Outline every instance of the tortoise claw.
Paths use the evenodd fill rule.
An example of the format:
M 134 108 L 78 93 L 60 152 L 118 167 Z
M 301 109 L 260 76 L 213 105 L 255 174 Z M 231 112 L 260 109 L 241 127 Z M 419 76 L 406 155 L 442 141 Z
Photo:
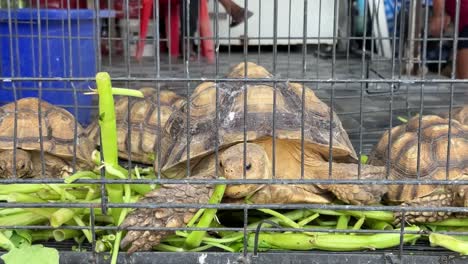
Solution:
M 131 227 L 145 228 L 175 228 L 184 227 L 193 216 L 198 209 L 192 208 L 139 208 L 129 214 L 120 227 L 124 229 Z M 178 204 L 182 203 L 186 204 L 191 203 L 191 204 L 208 203 L 210 197 L 214 186 L 206 185 L 172 184 L 168 184 L 147 194 L 140 202 L 154 204 L 171 203 Z M 159 244 L 166 237 L 176 232 L 169 230 L 130 230 L 122 240 L 119 246 L 123 249 L 128 248 L 127 252 L 132 253 L 138 251 L 147 251 Z

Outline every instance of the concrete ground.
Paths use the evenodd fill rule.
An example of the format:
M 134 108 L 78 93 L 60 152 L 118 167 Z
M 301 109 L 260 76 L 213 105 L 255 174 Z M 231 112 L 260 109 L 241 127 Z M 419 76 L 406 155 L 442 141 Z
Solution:
M 448 111 L 451 99 L 454 107 L 468 103 L 468 84 L 454 84 L 452 95 L 450 85 L 446 83 L 431 83 L 432 79 L 446 79 L 430 72 L 423 77 L 399 75 L 398 61 L 396 61 L 393 73 L 393 78 L 407 81 L 399 87 L 396 86 L 392 96 L 389 83 L 375 83 L 363 84 L 359 82 L 339 83 L 312 83 L 306 84 L 312 88 L 318 97 L 328 104 L 333 100 L 333 107 L 339 116 L 353 143 L 357 152 L 368 153 L 378 139 L 387 128 L 402 123 L 398 120 L 399 116 L 407 118 L 419 112 L 422 106 L 424 114 L 436 113 Z M 333 78 L 339 80 L 377 79 L 382 80 L 392 79 L 392 60 L 375 57 L 363 60 L 361 55 L 337 58 L 334 63 L 332 59 L 319 58 L 310 51 L 304 59 L 300 48 L 278 52 L 275 61 L 274 54 L 270 51 L 259 51 L 254 48 L 247 53 L 247 60 L 262 65 L 272 73 L 276 64 L 276 78 L 296 78 L 310 80 L 325 80 Z M 144 58 L 142 62 L 137 62 L 132 58 L 124 58 L 106 57 L 102 59 L 102 70 L 108 71 L 112 77 L 147 78 L 180 78 L 180 81 L 167 83 L 168 87 L 183 95 L 187 94 L 187 83 L 183 78 L 221 78 L 228 72 L 230 67 L 244 61 L 244 52 L 225 50 L 219 53 L 217 70 L 216 65 L 209 65 L 200 58 L 185 65 L 182 60 L 169 60 L 167 54 L 160 54 L 159 61 L 154 57 Z M 136 88 L 147 84 L 156 87 L 157 83 L 149 82 L 131 81 L 113 84 Z M 415 79 L 427 81 L 423 84 L 410 82 Z M 197 83 L 191 82 L 188 90 L 196 87 Z M 392 103 L 392 116 L 389 108 Z M 367 75 L 367 66 L 370 70 Z M 390 116 L 393 117 L 390 125 Z M 305 60 L 305 72 L 303 65 Z

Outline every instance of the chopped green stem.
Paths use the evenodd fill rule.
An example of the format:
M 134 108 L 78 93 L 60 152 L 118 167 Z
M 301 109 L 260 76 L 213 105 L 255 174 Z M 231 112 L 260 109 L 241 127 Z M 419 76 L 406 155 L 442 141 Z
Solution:
M 113 219 L 111 216 L 101 215 L 96 215 L 95 217 L 95 221 L 98 222 L 110 224 L 114 224 Z
M 198 247 L 206 233 L 206 231 L 192 231 L 185 241 L 184 247 L 188 249 L 192 249 Z M 198 228 L 206 228 L 210 226 L 216 214 L 217 209 L 211 208 L 209 209 L 205 209 L 203 214 L 200 219 L 197 225 Z M 214 191 L 209 200 L 209 204 L 219 204 L 223 198 L 226 187 L 226 184 L 220 184 L 215 187 Z M 223 179 L 222 177 L 219 179 Z
M 111 87 L 112 95 L 119 95 L 136 97 L 140 98 L 144 98 L 144 96 L 142 92 L 138 90 L 123 88 L 119 88 Z
M 302 220 L 297 224 L 301 227 L 302 227 L 306 225 L 320 216 L 320 214 L 316 213 Z
M 311 209 L 309 210 L 315 213 L 318 213 L 322 215 L 338 216 L 342 215 L 346 214 L 345 213 L 337 211 L 321 209 Z
M 304 225 L 303 228 L 312 229 L 331 229 L 331 226 L 327 226 L 313 225 Z M 352 229 L 352 226 L 349 226 L 345 229 Z
M 1 209 L 0 212 L 0 217 L 8 215 L 11 215 L 24 212 L 26 211 L 22 208 L 4 208 L 6 209 Z
M 337 226 L 336 224 L 336 229 L 340 230 L 345 229 L 348 227 L 348 223 L 350 218 L 350 216 L 346 215 L 342 215 L 338 217 Z
M 81 232 L 77 230 L 65 229 L 55 229 L 57 230 L 53 230 L 52 234 L 54 238 L 57 242 L 59 242 L 76 237 L 78 237 L 81 233 Z
M 429 240 L 432 246 L 440 246 L 445 248 L 459 253 L 462 255 L 468 255 L 468 242 L 460 240 L 448 235 L 443 234 L 431 233 L 429 236 Z
M 236 232 L 232 234 L 224 237 L 222 238 L 218 238 L 206 237 L 202 238 L 203 243 L 204 242 L 223 243 L 230 243 L 243 238 L 243 234 L 240 234 Z M 176 234 L 179 236 L 183 237 L 187 237 L 190 235 L 184 232 L 177 232 L 176 230 Z M 164 241 L 174 241 L 176 240 L 171 240 L 168 239 Z M 175 239 L 180 239 L 178 238 L 172 238 Z
M 32 242 L 39 241 L 47 241 L 50 239 L 54 238 L 52 230 L 39 230 L 37 231 L 32 231 L 31 234 Z
M 159 187 L 159 186 L 152 184 L 131 184 L 131 189 L 137 193 L 143 195 Z M 112 169 L 116 171 L 119 175 L 128 175 L 128 171 L 119 165 L 117 165 L 112 167 Z M 94 151 L 93 154 L 93 158 L 94 162 L 98 165 L 100 165 L 100 154 L 98 151 Z M 137 179 L 137 176 L 133 173 L 131 173 L 131 179 Z M 147 178 L 153 178 L 155 179 L 157 177 L 153 174 L 149 177 Z M 125 180 L 128 177 L 124 177 Z
M 468 218 L 451 218 L 446 220 L 435 222 L 430 223 L 430 225 L 435 226 L 453 226 L 451 227 L 457 226 L 459 227 L 468 226 Z
M 183 248 L 171 246 L 166 244 L 161 243 L 152 248 L 159 251 L 172 252 L 184 252 L 185 250 Z
M 106 170 L 105 177 L 109 179 L 117 178 L 112 174 L 108 170 L 114 166 L 118 166 L 118 159 L 117 136 L 116 121 L 114 103 L 114 99 L 112 93 L 111 82 L 109 74 L 105 72 L 98 72 L 96 76 L 97 89 L 99 97 L 99 121 L 101 137 L 101 145 L 105 164 L 106 162 Z M 123 203 L 123 189 L 122 185 L 114 184 L 108 184 L 106 187 L 109 197 L 110 203 Z M 115 222 L 119 222 L 118 221 L 122 208 L 113 208 L 112 213 Z
M 393 228 L 394 227 L 390 224 L 386 222 L 372 219 L 366 219 L 365 221 L 367 226 L 374 230 L 392 230 Z
M 59 194 L 60 194 L 61 198 L 61 200 L 65 200 L 74 201 L 76 200 L 76 197 L 68 192 L 62 188 L 61 188 L 54 184 L 48 184 L 47 186 Z
M 357 221 L 356 222 L 352 229 L 355 230 L 360 230 L 363 224 L 364 224 L 365 218 L 366 217 L 363 217 L 361 218 Z
M 114 245 L 114 251 L 113 249 L 111 263 L 117 263 L 118 252 L 118 248 L 119 248 L 122 235 L 122 231 L 118 231 L 115 238 Z M 124 198 L 124 202 L 129 203 L 130 203 L 131 199 L 131 192 L 129 184 L 125 184 L 124 187 L 124 191 L 125 195 Z M 118 227 L 123 222 L 127 214 L 129 209 L 127 208 L 123 208 L 117 223 Z
M 207 245 L 216 247 L 226 250 L 226 251 L 234 253 L 235 251 L 236 250 L 230 247 L 219 243 L 209 242 L 205 242 Z
M 56 228 L 71 220 L 75 216 L 76 210 L 67 208 L 61 208 L 53 213 L 50 217 L 50 222 L 51 226 Z
M 107 244 L 100 240 L 97 240 L 95 246 L 95 251 L 98 253 L 106 252 L 108 249 L 106 245 Z
M 335 226 L 337 225 L 337 221 L 331 221 L 333 220 L 327 221 L 320 220 L 320 218 L 319 218 L 315 220 L 317 221 L 316 222 L 321 226 L 327 226 L 327 227 L 331 226 Z
M 369 235 L 357 235 L 335 234 L 324 234 L 311 237 L 311 236 L 299 233 L 261 233 L 259 236 L 259 246 L 265 248 L 279 249 L 296 250 L 309 250 L 316 249 L 334 251 L 349 251 L 367 249 L 383 249 L 399 245 L 400 241 L 400 234 L 398 233 L 392 234 L 392 233 Z M 420 237 L 420 234 L 405 234 L 403 239 L 405 243 L 410 242 Z M 252 248 L 254 244 L 254 234 L 250 234 L 248 243 Z M 419 231 L 420 229 L 415 226 L 405 228 L 408 231 Z
M 284 215 L 273 210 L 269 209 L 256 209 L 267 214 L 269 214 L 279 219 L 280 219 L 281 222 L 290 227 L 295 228 L 301 228 L 299 225 L 292 220 L 288 218 Z
M 314 212 L 308 210 L 302 209 L 297 209 L 299 210 L 295 210 L 282 214 L 282 215 L 288 219 L 295 221 L 313 214 Z M 280 224 L 281 223 L 281 219 L 276 217 L 269 217 L 271 218 L 267 218 L 267 220 Z M 259 220 L 248 225 L 247 228 L 256 228 L 260 222 Z M 263 226 L 261 227 L 271 227 L 271 225 L 267 223 L 265 223 L 261 225 Z
M 46 201 L 39 198 L 27 194 L 17 193 L 11 193 L 8 197 L 8 202 L 11 203 L 17 202 L 26 203 L 46 203 Z M 42 216 L 49 218 L 56 210 L 57 209 L 49 208 L 23 208 L 27 211 L 33 212 Z
M 92 171 L 79 171 L 74 174 L 64 179 L 64 182 L 68 184 L 72 183 L 77 180 L 80 179 L 84 178 L 89 179 L 98 179 L 100 176 L 96 174 Z
M 25 203 L 45 203 L 46 201 L 37 197 L 28 194 L 18 193 L 10 193 L 8 196 L 8 200 L 6 200 L 10 203 L 18 202 Z
M 89 243 L 92 243 L 92 238 L 90 230 L 86 229 L 82 229 L 82 231 Z M 77 225 L 81 227 L 86 227 L 85 223 L 83 222 L 81 218 L 75 215 L 73 218 Z
M 192 227 L 195 223 L 202 215 L 205 211 L 205 208 L 201 208 L 201 210 L 200 208 L 187 224 L 187 227 Z
M 346 211 L 341 211 L 344 213 L 348 215 L 350 215 L 357 218 L 361 218 L 364 217 L 368 219 L 372 219 L 377 220 L 391 222 L 395 219 L 392 212 L 384 211 L 354 211 L 348 210 Z
M 48 218 L 42 215 L 34 213 L 35 212 L 23 211 L 25 212 L 0 217 L 0 226 L 4 226 L 23 225 L 23 226 L 30 225 L 34 225 L 44 223 L 48 221 Z
M 45 187 L 41 184 L 1 184 L 0 187 L 0 195 L 7 195 L 11 193 L 35 193 L 44 188 Z
M 43 189 L 36 193 L 38 197 L 44 200 L 60 200 L 62 199 L 61 195 L 58 194 L 49 190 Z M 78 190 L 72 189 L 67 191 L 69 193 L 74 196 L 77 200 L 85 199 L 88 194 L 88 191 L 84 190 Z M 93 199 L 97 198 L 101 195 L 98 193 L 93 196 Z

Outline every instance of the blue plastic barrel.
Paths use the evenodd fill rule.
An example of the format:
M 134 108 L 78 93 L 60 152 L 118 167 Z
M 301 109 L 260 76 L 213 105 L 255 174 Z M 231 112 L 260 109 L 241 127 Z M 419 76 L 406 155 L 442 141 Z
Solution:
M 96 35 L 96 12 L 88 9 L 72 10 L 48 9 L 0 9 L 0 75 L 3 79 L 0 83 L 0 105 L 14 101 L 15 94 L 17 99 L 28 97 L 39 97 L 40 90 L 42 99 L 56 105 L 64 107 L 73 114 L 82 125 L 86 125 L 90 123 L 93 96 L 82 94 L 91 87 L 95 87 L 95 82 L 89 81 L 78 81 L 64 80 L 60 78 L 71 78 L 81 77 L 94 78 L 96 73 L 96 52 L 99 39 Z M 10 81 L 9 77 L 57 78 L 53 81 L 37 80 L 26 80 Z

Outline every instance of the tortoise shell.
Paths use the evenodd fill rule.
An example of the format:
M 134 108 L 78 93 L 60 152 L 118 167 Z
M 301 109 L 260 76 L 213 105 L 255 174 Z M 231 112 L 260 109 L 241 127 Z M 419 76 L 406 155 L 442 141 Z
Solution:
M 275 138 L 291 140 L 301 143 L 302 105 L 302 85 L 292 83 L 276 83 L 276 116 L 273 120 L 273 107 L 274 89 L 273 84 L 258 83 L 245 85 L 241 83 L 220 83 L 204 82 L 195 89 L 190 98 L 190 103 L 183 106 L 170 117 L 166 125 L 165 135 L 162 139 L 163 151 L 165 155 L 162 159 L 162 170 L 175 169 L 185 165 L 188 153 L 192 161 L 214 152 L 217 144 L 219 149 L 244 141 L 244 120 L 245 124 L 246 139 L 250 142 L 267 137 L 273 137 L 273 125 L 275 129 Z M 334 159 L 346 161 L 357 160 L 357 156 L 337 115 L 333 112 L 333 120 L 330 125 L 330 108 L 316 97 L 313 91 L 309 87 L 304 87 L 305 93 L 304 118 L 304 143 L 314 145 L 314 150 L 328 160 L 330 147 L 330 130 L 333 141 L 332 150 Z M 269 74 L 267 70 L 252 63 L 248 68 L 248 75 L 255 73 Z M 244 111 L 244 95 L 246 99 L 247 114 Z M 216 94 L 218 90 L 218 109 L 216 105 Z M 189 119 L 186 118 L 189 110 Z M 155 163 L 155 169 L 159 168 Z M 242 68 L 238 65 L 236 69 Z
M 264 67 L 259 66 L 254 63 L 250 62 L 247 62 L 247 77 L 250 78 L 271 78 L 272 74 L 267 71 Z M 245 69 L 246 67 L 244 63 L 241 63 L 237 65 L 231 68 L 231 69 L 227 76 L 229 78 L 244 78 L 245 74 Z
M 446 174 L 449 120 L 435 115 L 426 115 L 422 117 L 421 130 L 419 180 L 442 180 L 449 179 L 453 180 L 468 172 L 468 126 L 462 124 L 456 120 L 452 120 L 451 127 L 451 138 L 449 175 Z M 391 141 L 390 156 L 388 155 L 389 131 L 385 132 L 376 146 L 371 153 L 369 159 L 369 165 L 385 166 L 388 158 L 390 170 L 389 179 L 401 180 L 404 179 L 418 179 L 418 169 L 417 165 L 418 153 L 418 141 L 419 117 L 415 116 L 405 124 L 397 126 L 391 129 Z M 416 198 L 427 196 L 435 191 L 437 187 L 433 185 L 389 185 L 388 199 L 393 202 L 400 202 L 412 200 Z
M 76 156 L 77 160 L 87 164 L 91 162 L 92 151 L 94 150 L 92 142 L 90 141 L 81 125 L 77 122 L 72 114 L 66 110 L 39 99 L 30 97 L 17 100 L 16 147 L 25 150 L 33 150 L 40 151 L 41 147 L 40 142 L 42 137 L 42 143 L 43 151 L 47 153 L 71 160 L 74 155 L 74 146 L 76 146 Z M 14 148 L 15 103 L 13 102 L 0 107 L 0 150 L 10 150 Z M 76 144 L 74 144 L 75 128 L 76 125 Z M 39 116 L 39 106 L 40 104 L 41 110 Z M 39 130 L 41 126 L 41 135 Z
M 159 136 L 159 127 L 164 127 L 167 120 L 174 110 L 179 107 L 184 103 L 185 99 L 173 92 L 168 90 L 160 90 L 159 97 L 159 106 L 160 122 L 158 122 L 158 107 L 157 88 L 146 87 L 139 89 L 145 98 L 132 98 L 130 99 L 126 96 L 118 96 L 115 102 L 116 125 L 117 131 L 118 154 L 120 158 L 129 159 L 128 143 L 130 143 L 131 160 L 146 164 L 152 164 L 155 159 L 155 151 L 157 151 L 157 140 Z M 92 123 L 88 129 L 89 136 L 98 146 L 100 142 L 98 130 L 99 126 L 97 121 Z M 128 114 L 130 108 L 130 117 Z

